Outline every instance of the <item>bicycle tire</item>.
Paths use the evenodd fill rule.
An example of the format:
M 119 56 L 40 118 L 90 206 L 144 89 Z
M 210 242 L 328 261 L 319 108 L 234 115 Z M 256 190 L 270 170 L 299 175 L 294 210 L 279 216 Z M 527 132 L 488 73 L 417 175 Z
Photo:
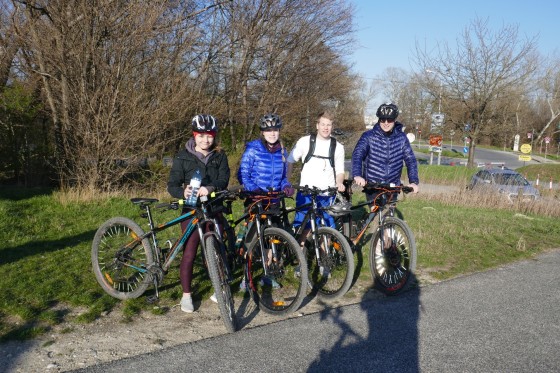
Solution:
M 394 295 L 400 292 L 409 286 L 411 278 L 416 268 L 417 254 L 415 239 L 411 230 L 403 220 L 393 217 L 386 217 L 383 226 L 392 230 L 391 237 L 391 247 L 385 250 L 385 254 L 381 252 L 381 229 L 377 229 L 371 244 L 369 256 L 369 264 L 374 282 L 374 288 L 382 292 L 387 295 Z
M 223 229 L 223 241 L 225 245 L 225 250 L 227 262 L 229 268 L 232 274 L 234 273 L 238 267 L 239 262 L 238 261 L 238 257 L 239 257 L 235 251 L 235 247 L 236 235 L 234 229 L 230 225 L 226 223 Z
M 125 300 L 141 296 L 152 282 L 152 278 L 149 274 L 150 267 L 154 264 L 152 250 L 149 240 L 146 238 L 140 241 L 139 237 L 143 236 L 144 232 L 138 224 L 128 218 L 116 217 L 108 220 L 100 226 L 94 237 L 91 254 L 92 266 L 96 279 L 106 293 L 118 299 Z
M 219 243 L 217 239 L 214 235 L 208 235 L 205 241 L 205 256 L 210 279 L 214 289 L 221 316 L 227 331 L 231 333 L 235 332 L 237 328 L 237 323 L 233 297 L 226 273 L 225 268 L 226 262 L 221 252 Z
M 325 244 L 329 245 L 329 250 L 320 249 L 321 261 L 321 266 L 319 266 L 313 242 L 312 236 L 308 237 L 305 245 L 307 253 L 308 272 L 311 285 L 319 298 L 327 300 L 334 300 L 346 294 L 352 284 L 355 269 L 354 258 L 350 245 L 346 237 L 334 228 L 328 227 L 319 227 L 317 231 L 318 239 L 320 245 Z
M 245 272 L 253 299 L 260 309 L 267 313 L 275 315 L 285 315 L 296 311 L 302 303 L 307 291 L 307 281 L 302 281 L 307 278 L 307 266 L 304 254 L 294 237 L 284 230 L 274 227 L 266 227 L 263 234 L 265 247 L 263 251 L 268 259 L 271 243 L 275 245 L 277 256 L 276 261 L 270 265 L 268 276 L 265 276 L 263 259 L 258 239 L 253 240 L 248 248 Z M 296 275 L 298 265 L 300 270 L 300 276 Z M 274 282 L 278 284 L 280 288 L 274 288 Z

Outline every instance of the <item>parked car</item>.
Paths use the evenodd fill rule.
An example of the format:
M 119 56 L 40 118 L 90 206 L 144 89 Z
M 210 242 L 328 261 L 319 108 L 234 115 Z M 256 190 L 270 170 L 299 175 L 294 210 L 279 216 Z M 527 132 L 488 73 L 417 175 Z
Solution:
M 503 195 L 511 202 L 517 201 L 521 191 L 523 201 L 533 201 L 540 198 L 540 193 L 527 179 L 517 172 L 507 168 L 483 169 L 474 174 L 467 188 L 474 190 L 486 190 L 498 192 Z

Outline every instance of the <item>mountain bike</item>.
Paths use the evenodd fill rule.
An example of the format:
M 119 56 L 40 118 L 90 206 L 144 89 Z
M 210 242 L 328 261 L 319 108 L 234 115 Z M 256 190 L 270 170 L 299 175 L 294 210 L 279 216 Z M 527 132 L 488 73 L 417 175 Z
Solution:
M 288 214 L 302 210 L 308 209 L 301 224 L 293 230 L 294 237 L 299 240 L 306 255 L 310 283 L 313 292 L 323 299 L 334 300 L 344 295 L 351 286 L 354 273 L 354 257 L 350 246 L 345 236 L 335 229 L 327 226 L 322 213 L 325 209 L 318 206 L 317 195 L 336 195 L 336 188 L 329 188 L 322 190 L 315 187 L 301 186 L 295 186 L 302 194 L 310 196 L 311 202 L 292 208 L 286 208 L 285 204 L 281 205 L 285 224 L 291 226 Z M 319 227 L 316 220 L 319 216 Z
M 394 295 L 406 288 L 409 280 L 416 267 L 417 255 L 415 238 L 412 231 L 405 221 L 396 216 L 396 209 L 397 197 L 400 192 L 408 193 L 414 190 L 410 187 L 379 183 L 368 183 L 363 188 L 364 193 L 373 194 L 374 198 L 370 201 L 356 204 L 349 207 L 352 211 L 367 207 L 369 212 L 364 219 L 355 220 L 351 214 L 346 214 L 336 218 L 337 226 L 353 245 L 357 246 L 363 238 L 371 223 L 375 220 L 377 224 L 374 231 L 369 254 L 369 265 L 374 281 L 374 287 L 387 295 Z M 338 201 L 344 203 L 350 202 L 352 193 L 351 188 L 352 180 L 345 180 L 346 190 L 344 194 L 337 197 Z
M 307 284 L 302 278 L 307 278 L 307 267 L 305 258 L 297 242 L 291 234 L 278 226 L 277 221 L 280 214 L 278 204 L 284 197 L 283 192 L 255 192 L 243 191 L 238 196 L 246 201 L 244 214 L 235 221 L 231 215 L 226 216 L 230 227 L 226 231 L 238 230 L 235 250 L 243 260 L 244 272 L 243 282 L 250 293 L 252 298 L 261 310 L 271 314 L 284 315 L 296 311 L 300 306 L 306 294 Z M 295 275 L 298 266 L 302 266 L 301 277 Z
M 224 207 L 223 202 L 234 192 L 227 190 L 213 193 L 210 200 L 205 196 L 200 197 L 200 207 L 185 207 L 186 212 L 177 218 L 159 225 L 155 223 L 151 206 L 159 200 L 152 198 L 132 198 L 131 202 L 139 207 L 143 212 L 141 216 L 148 219 L 149 230 L 145 232 L 137 223 L 127 217 L 115 217 L 108 220 L 100 226 L 94 237 L 91 254 L 93 271 L 98 282 L 106 293 L 120 300 L 140 297 L 152 283 L 155 288 L 155 296 L 147 299 L 154 302 L 159 296 L 158 289 L 171 265 L 196 228 L 201 238 L 201 244 L 210 279 L 214 288 L 221 316 L 228 332 L 234 332 L 236 328 L 236 319 L 233 299 L 230 287 L 232 280 L 232 271 L 228 264 L 227 245 L 223 244 L 220 227 L 222 223 L 218 216 Z M 183 234 L 174 243 L 168 241 L 168 247 L 162 246 L 158 240 L 158 233 L 189 219 L 190 220 Z M 184 207 L 184 199 L 167 203 L 161 203 L 154 207 L 160 210 L 177 210 Z

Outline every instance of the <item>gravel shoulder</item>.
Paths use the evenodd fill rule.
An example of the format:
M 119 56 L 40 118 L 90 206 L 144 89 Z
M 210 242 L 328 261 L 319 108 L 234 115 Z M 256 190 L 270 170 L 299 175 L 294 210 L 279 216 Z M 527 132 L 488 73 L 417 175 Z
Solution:
M 178 305 L 174 306 L 164 315 L 155 315 L 149 312 L 143 312 L 131 322 L 124 323 L 121 312 L 117 309 L 101 318 L 89 324 L 64 323 L 55 327 L 51 332 L 37 339 L 23 342 L 11 342 L 0 344 L 0 372 L 63 372 L 83 368 L 105 362 L 121 359 L 178 345 L 218 336 L 226 333 L 225 328 L 220 318 L 217 305 L 209 300 L 205 300 L 200 303 L 195 303 L 195 312 L 191 314 L 183 313 Z M 326 304 L 315 298 L 307 297 L 299 311 L 287 317 L 299 317 L 329 308 L 358 303 L 364 299 L 373 299 L 385 296 L 370 288 L 369 274 L 364 272 L 361 279 L 357 281 L 347 294 L 342 299 Z M 258 310 L 250 298 L 236 298 L 237 315 L 243 329 L 252 328 L 286 319 L 286 316 L 280 317 L 267 314 Z M 76 315 L 81 311 L 75 310 Z

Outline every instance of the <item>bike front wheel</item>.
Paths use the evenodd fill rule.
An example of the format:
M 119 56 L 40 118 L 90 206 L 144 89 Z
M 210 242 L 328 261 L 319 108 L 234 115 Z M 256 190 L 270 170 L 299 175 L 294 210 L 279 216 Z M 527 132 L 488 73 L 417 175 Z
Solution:
M 354 272 L 354 257 L 350 246 L 346 237 L 335 229 L 328 227 L 319 227 L 317 231 L 319 258 L 317 258 L 317 252 L 311 235 L 306 242 L 307 259 L 309 276 L 313 289 L 320 298 L 330 300 L 336 299 L 344 295 L 348 290 L 352 283 Z
M 405 222 L 395 217 L 386 217 L 382 226 L 378 228 L 372 241 L 369 256 L 369 265 L 374 281 L 374 287 L 378 290 L 388 295 L 394 295 L 406 288 L 412 275 L 416 268 L 417 254 L 415 239 L 411 230 Z
M 141 239 L 144 233 L 141 227 L 130 219 L 122 217 L 115 217 L 105 222 L 97 231 L 94 237 L 91 254 L 92 266 L 96 279 L 106 293 L 121 300 L 136 298 L 143 294 L 152 281 L 148 271 L 153 264 L 153 257 L 150 243 L 147 238 Z
M 210 279 L 214 288 L 219 310 L 223 321 L 227 331 L 231 333 L 235 332 L 237 328 L 237 324 L 233 298 L 227 273 L 226 261 L 220 247 L 220 243 L 214 235 L 209 235 L 205 240 L 205 255 Z
M 299 308 L 306 294 L 307 284 L 303 279 L 307 279 L 307 266 L 305 257 L 296 240 L 287 232 L 279 228 L 266 227 L 263 234 L 263 248 L 259 244 L 259 239 L 253 240 L 248 250 L 246 262 L 246 275 L 249 287 L 255 301 L 261 310 L 271 314 L 284 315 L 294 312 Z

